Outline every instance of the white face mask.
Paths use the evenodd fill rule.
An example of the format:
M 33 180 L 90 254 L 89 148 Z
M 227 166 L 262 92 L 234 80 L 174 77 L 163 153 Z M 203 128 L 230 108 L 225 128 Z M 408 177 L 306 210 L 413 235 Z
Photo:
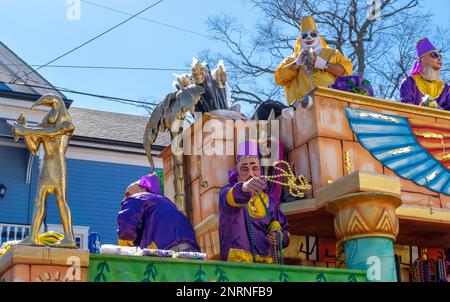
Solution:
M 302 32 L 301 39 L 301 49 L 304 50 L 304 49 L 308 50 L 313 49 L 316 53 L 320 53 L 322 49 L 322 45 L 321 41 L 320 36 L 316 31 L 308 30 L 309 31 Z

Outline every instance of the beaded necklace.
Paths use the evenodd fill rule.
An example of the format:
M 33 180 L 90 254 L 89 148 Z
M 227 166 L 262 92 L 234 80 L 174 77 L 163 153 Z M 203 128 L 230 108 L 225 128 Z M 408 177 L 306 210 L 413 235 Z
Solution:
M 276 230 L 277 243 L 272 246 L 272 256 L 275 263 L 283 265 L 284 264 L 283 251 L 281 235 L 282 234 L 281 230 Z M 249 209 L 246 205 L 246 213 L 248 225 L 248 229 L 250 236 L 250 242 L 252 253 L 253 263 L 256 263 L 256 248 L 254 234 L 254 228 L 253 223 L 251 219 Z M 272 221 L 270 213 L 260 193 L 258 196 L 265 209 L 266 215 L 270 222 Z
M 254 263 L 256 263 L 256 249 L 254 235 L 253 225 L 251 219 L 249 210 L 247 205 L 246 210 L 247 221 L 250 237 L 250 243 L 252 251 L 253 264 Z
M 265 176 L 266 181 L 276 184 L 280 186 L 288 187 L 290 195 L 294 197 L 303 198 L 304 196 L 303 190 L 309 190 L 312 188 L 307 178 L 302 175 L 297 178 L 291 168 L 289 163 L 285 161 L 279 161 L 274 164 L 274 170 L 278 171 L 280 174 L 277 175 Z M 287 180 L 287 182 L 279 181 L 282 180 L 283 178 Z M 287 168 L 283 170 L 283 164 Z

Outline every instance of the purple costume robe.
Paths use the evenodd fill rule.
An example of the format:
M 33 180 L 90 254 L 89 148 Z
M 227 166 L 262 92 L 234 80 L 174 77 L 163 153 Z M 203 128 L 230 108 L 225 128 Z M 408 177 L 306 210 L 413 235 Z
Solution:
M 418 88 L 415 80 L 413 77 L 409 76 L 402 82 L 400 90 L 401 102 L 411 104 L 420 105 L 423 97 L 424 96 Z M 442 92 L 440 96 L 436 100 L 439 106 L 446 110 L 450 110 L 450 86 L 446 83 Z
M 237 173 L 234 169 L 229 172 L 229 184 L 223 187 L 220 192 L 219 207 L 219 230 L 221 258 L 224 261 L 230 260 L 229 255 L 230 250 L 241 250 L 251 255 L 252 251 L 250 240 L 249 226 L 247 218 L 247 205 L 252 197 L 250 193 L 246 193 L 242 191 L 243 182 L 237 182 Z M 265 237 L 269 234 L 268 229 L 272 221 L 276 220 L 280 223 L 283 235 L 283 247 L 287 246 L 289 242 L 288 230 L 289 226 L 285 217 L 276 205 L 273 199 L 270 195 L 262 194 L 268 198 L 269 203 L 268 210 L 272 219 L 271 222 L 265 214 L 260 218 L 250 218 L 253 224 L 256 254 L 262 257 L 271 257 L 271 246 Z M 229 195 L 231 188 L 234 205 L 230 205 L 228 199 Z
M 119 239 L 127 241 L 133 241 L 135 245 L 141 248 L 147 248 L 154 242 L 159 250 L 169 250 L 175 246 L 180 245 L 182 251 L 193 252 L 200 252 L 192 226 L 184 214 L 167 198 L 161 195 L 150 193 L 139 193 L 126 198 L 122 203 L 121 210 L 118 215 L 118 233 Z

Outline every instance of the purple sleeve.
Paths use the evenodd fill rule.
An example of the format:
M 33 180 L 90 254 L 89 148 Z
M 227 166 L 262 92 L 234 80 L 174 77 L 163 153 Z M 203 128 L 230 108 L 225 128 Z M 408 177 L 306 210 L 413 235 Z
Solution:
M 219 195 L 219 206 L 221 210 L 225 212 L 230 214 L 240 210 L 251 198 L 251 194 L 249 193 L 242 192 L 242 183 L 238 183 L 235 185 L 228 185 L 222 188 Z M 228 199 L 230 197 L 228 196 L 231 189 L 233 189 L 232 200 L 231 204 Z
M 450 86 L 447 84 L 446 83 L 444 90 L 445 95 L 443 104 L 441 105 L 445 110 L 450 111 Z
M 138 236 L 138 232 L 141 228 L 143 223 L 144 208 L 145 202 L 135 199 L 131 198 L 127 198 L 123 203 L 120 211 L 118 215 L 118 236 L 120 240 L 135 241 Z
M 415 82 L 413 78 L 412 77 L 408 77 L 401 83 L 400 92 L 401 102 L 406 103 L 412 104 L 419 105 L 422 97 L 418 95 Z
M 233 193 L 234 201 L 238 204 L 244 205 L 248 203 L 252 196 L 251 193 L 247 192 L 243 192 L 242 188 L 244 183 L 243 182 L 239 182 L 233 186 Z

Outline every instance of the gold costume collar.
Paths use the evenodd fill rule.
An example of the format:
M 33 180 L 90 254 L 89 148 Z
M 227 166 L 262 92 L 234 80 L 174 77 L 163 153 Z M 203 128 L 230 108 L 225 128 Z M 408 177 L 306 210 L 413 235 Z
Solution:
M 420 92 L 424 95 L 429 95 L 432 97 L 431 98 L 435 99 L 439 98 L 443 91 L 445 87 L 445 83 L 441 80 L 437 81 L 428 81 L 424 79 L 423 78 L 420 74 L 416 74 L 412 76 Z

